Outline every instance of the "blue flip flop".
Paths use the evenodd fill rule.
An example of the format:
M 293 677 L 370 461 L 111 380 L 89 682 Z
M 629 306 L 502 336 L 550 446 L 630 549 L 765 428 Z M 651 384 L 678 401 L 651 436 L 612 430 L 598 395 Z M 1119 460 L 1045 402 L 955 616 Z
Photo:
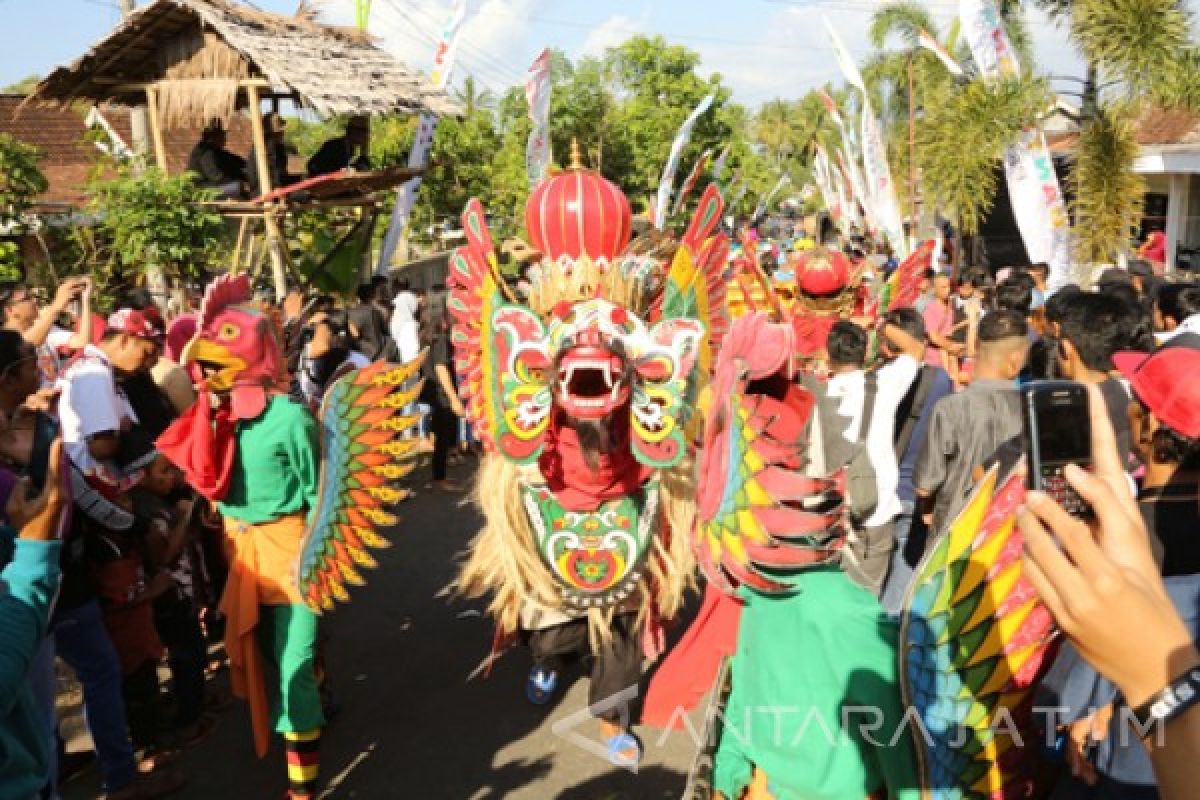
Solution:
M 606 741 L 609 762 L 615 766 L 625 768 L 635 768 L 639 765 L 642 754 L 641 745 L 637 738 L 627 732 L 623 732 L 610 737 Z M 632 757 L 625 755 L 626 751 L 635 751 Z
M 527 679 L 526 688 L 527 697 L 532 704 L 539 705 L 544 705 L 550 701 L 557 686 L 558 678 L 558 672 L 534 665 L 531 669 Z

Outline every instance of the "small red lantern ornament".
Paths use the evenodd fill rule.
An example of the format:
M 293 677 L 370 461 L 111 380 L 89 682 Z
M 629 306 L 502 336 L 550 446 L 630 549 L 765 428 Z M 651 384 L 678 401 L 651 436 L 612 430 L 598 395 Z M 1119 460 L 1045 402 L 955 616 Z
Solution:
M 628 246 L 632 233 L 632 214 L 628 200 L 619 188 L 596 172 L 582 168 L 577 143 L 572 142 L 572 162 L 569 169 L 542 182 L 531 193 L 526 204 L 526 225 L 530 243 L 545 256 L 556 262 L 563 258 L 614 261 Z
M 805 294 L 814 297 L 825 297 L 839 293 L 846 288 L 850 280 L 851 266 L 847 257 L 839 251 L 817 248 L 800 255 L 795 262 L 796 287 Z

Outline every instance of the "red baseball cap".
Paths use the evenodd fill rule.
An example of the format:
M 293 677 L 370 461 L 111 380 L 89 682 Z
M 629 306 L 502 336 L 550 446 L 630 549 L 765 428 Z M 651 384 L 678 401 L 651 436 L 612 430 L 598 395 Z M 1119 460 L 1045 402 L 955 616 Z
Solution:
M 112 313 L 107 320 L 107 331 L 114 331 L 145 339 L 156 340 L 164 334 L 160 325 L 156 325 L 153 316 L 145 312 L 129 308 L 122 308 Z
M 1186 333 L 1174 337 L 1151 354 L 1125 351 L 1113 355 L 1114 364 L 1130 383 L 1133 392 L 1163 424 L 1184 436 L 1191 438 L 1200 438 L 1200 334 Z

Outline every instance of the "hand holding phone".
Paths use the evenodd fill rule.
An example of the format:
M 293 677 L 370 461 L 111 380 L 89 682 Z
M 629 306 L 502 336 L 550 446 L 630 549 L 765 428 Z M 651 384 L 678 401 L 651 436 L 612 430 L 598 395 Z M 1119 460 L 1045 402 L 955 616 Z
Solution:
M 1088 471 L 1093 468 L 1092 439 L 1088 394 L 1085 385 L 1067 381 L 1037 381 L 1021 387 L 1021 403 L 1024 421 L 1024 443 L 1028 461 L 1027 484 L 1029 488 L 1045 492 L 1072 516 L 1083 519 L 1093 517 L 1093 508 L 1068 484 L 1063 471 L 1070 463 Z

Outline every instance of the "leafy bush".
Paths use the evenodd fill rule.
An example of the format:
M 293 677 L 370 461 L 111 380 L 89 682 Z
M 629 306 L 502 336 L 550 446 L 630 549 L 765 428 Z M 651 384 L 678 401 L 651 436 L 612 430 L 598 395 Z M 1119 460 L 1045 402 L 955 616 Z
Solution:
M 221 258 L 226 230 L 222 217 L 214 211 L 199 204 L 217 199 L 215 191 L 197 186 L 191 173 L 168 177 L 155 167 L 136 174 L 129 165 L 121 165 L 113 177 L 98 178 L 90 184 L 90 209 L 97 217 L 96 228 L 106 242 L 113 270 L 125 279 L 144 274 L 150 266 L 160 268 L 168 279 L 189 280 L 201 278 Z

